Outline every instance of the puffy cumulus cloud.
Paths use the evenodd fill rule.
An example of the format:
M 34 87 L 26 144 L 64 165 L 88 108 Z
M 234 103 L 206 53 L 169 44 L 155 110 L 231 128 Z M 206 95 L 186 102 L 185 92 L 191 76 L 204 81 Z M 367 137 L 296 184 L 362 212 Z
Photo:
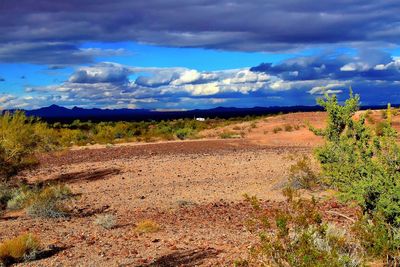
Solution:
M 203 101 L 202 104 L 210 104 L 224 103 L 226 98 L 239 98 L 244 95 L 255 94 L 266 94 L 270 91 L 274 90 L 270 85 L 275 78 L 265 73 L 255 72 L 245 69 L 237 69 L 214 71 L 201 71 L 184 68 L 170 68 L 134 67 L 108 62 L 104 62 L 88 66 L 84 66 L 76 69 L 65 82 L 58 84 L 26 88 L 26 92 L 47 97 L 46 101 L 68 106 L 75 105 L 86 106 L 117 107 L 133 105 L 141 107 L 153 107 L 162 108 L 166 103 L 175 102 L 180 99 L 185 99 L 185 103 L 188 104 L 187 98 L 215 98 L 210 102 Z
M 334 93 L 345 98 L 345 93 L 351 85 L 356 92 L 362 95 L 364 103 L 379 104 L 387 102 L 400 103 L 400 59 L 389 57 L 384 53 L 369 51 L 367 59 L 362 53 L 352 56 L 340 56 L 329 54 L 324 54 L 316 56 L 293 58 L 276 64 L 264 63 L 252 68 L 234 69 L 211 71 L 201 71 L 180 67 L 170 68 L 136 67 L 107 62 L 77 68 L 64 83 L 26 88 L 27 93 L 33 96 L 45 97 L 41 103 L 55 103 L 66 106 L 103 107 L 113 107 L 168 108 L 199 108 L 194 103 L 199 103 L 200 107 L 212 107 L 220 103 L 224 105 L 247 106 L 258 105 L 262 106 L 275 105 L 314 105 L 316 97 L 326 93 Z M 37 104 L 39 100 L 35 98 L 30 101 Z M 208 101 L 204 99 L 215 99 Z
M 71 83 L 102 83 L 106 82 L 115 83 L 122 83 L 127 81 L 127 77 L 134 72 L 131 68 L 119 64 L 113 63 L 105 62 L 92 66 L 79 68 L 76 72 L 72 74 L 68 80 Z
M 83 42 L 92 41 L 110 42 L 121 41 L 134 41 L 165 46 L 190 47 L 247 51 L 270 51 L 287 50 L 324 44 L 366 44 L 398 44 L 400 40 L 400 2 L 396 0 L 377 1 L 357 0 L 324 1 L 320 3 L 310 0 L 295 1 L 289 0 L 256 0 L 252 1 L 232 0 L 206 0 L 168 1 L 152 0 L 142 1 L 120 0 L 113 1 L 99 0 L 95 4 L 90 0 L 53 1 L 49 0 L 3 0 L 0 12 L 0 42 L 4 48 L 0 57 L 0 61 L 25 61 L 56 64 L 86 60 L 93 51 L 82 51 L 76 47 Z M 44 58 L 31 56 L 32 51 L 44 56 Z
M 172 82 L 173 85 L 180 85 L 185 84 L 192 83 L 200 79 L 202 75 L 197 71 L 195 70 L 185 70 L 180 76 L 180 77 Z
M 220 92 L 220 88 L 216 82 L 211 82 L 213 83 L 197 84 L 188 84 L 183 87 L 185 91 L 186 91 L 192 95 L 195 96 L 215 95 L 216 94 Z

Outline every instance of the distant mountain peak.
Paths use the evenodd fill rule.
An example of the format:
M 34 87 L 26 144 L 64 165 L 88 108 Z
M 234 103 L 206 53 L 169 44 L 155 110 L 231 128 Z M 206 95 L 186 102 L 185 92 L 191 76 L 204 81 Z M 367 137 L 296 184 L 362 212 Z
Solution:
M 51 105 L 47 107 L 40 108 L 39 110 L 68 110 L 70 109 L 54 104 Z

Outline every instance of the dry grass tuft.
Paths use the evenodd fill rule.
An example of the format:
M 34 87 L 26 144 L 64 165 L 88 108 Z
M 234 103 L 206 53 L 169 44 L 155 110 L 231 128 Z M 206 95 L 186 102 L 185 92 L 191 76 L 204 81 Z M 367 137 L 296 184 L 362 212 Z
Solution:
M 37 237 L 29 233 L 23 234 L 15 238 L 7 240 L 0 244 L 0 263 L 7 265 L 16 262 L 20 262 L 24 260 L 33 260 L 38 251 L 40 247 L 40 243 Z
M 139 222 L 135 228 L 135 232 L 141 234 L 147 233 L 151 233 L 158 232 L 161 228 L 157 223 L 151 220 L 145 220 L 140 222 Z
M 106 214 L 104 215 L 98 215 L 95 221 L 93 222 L 97 225 L 102 227 L 106 229 L 110 229 L 114 228 L 117 224 L 117 220 L 115 216 L 111 214 Z

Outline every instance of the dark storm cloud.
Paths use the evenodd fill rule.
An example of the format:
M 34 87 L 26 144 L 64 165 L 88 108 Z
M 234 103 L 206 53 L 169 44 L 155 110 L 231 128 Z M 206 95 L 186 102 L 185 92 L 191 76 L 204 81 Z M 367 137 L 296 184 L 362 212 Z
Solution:
M 5 43 L 0 46 L 0 62 L 11 63 L 16 63 L 20 62 L 38 64 L 49 64 L 70 65 L 93 62 L 95 57 L 100 56 L 106 56 L 119 55 L 124 53 L 123 49 L 111 50 L 112 49 L 105 50 L 89 48 L 90 49 L 81 49 L 72 43 L 54 42 L 24 42 L 22 43 Z
M 268 51 L 287 50 L 311 45 L 345 43 L 374 43 L 395 44 L 400 41 L 400 2 L 396 0 L 377 1 L 361 0 L 317 1 L 311 0 L 256 0 L 252 1 L 232 0 L 203 0 L 171 1 L 155 0 L 139 1 L 123 0 L 115 1 L 101 0 L 97 1 L 87 0 L 53 1 L 49 0 L 3 0 L 0 4 L 0 43 L 13 53 L 0 53 L 0 61 L 5 62 L 27 61 L 37 63 L 41 62 L 58 64 L 64 60 L 68 63 L 91 61 L 90 55 L 83 53 L 76 47 L 81 43 L 89 41 L 136 41 L 167 46 L 190 47 L 200 47 L 231 50 L 252 51 Z M 34 57 L 31 53 L 37 53 L 39 57 Z

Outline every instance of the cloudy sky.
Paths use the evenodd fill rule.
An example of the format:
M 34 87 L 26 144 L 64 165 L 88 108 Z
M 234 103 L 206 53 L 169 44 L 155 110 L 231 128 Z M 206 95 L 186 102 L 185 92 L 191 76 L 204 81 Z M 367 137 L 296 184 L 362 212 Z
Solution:
M 350 86 L 361 95 L 363 104 L 400 103 L 400 0 L 375 1 L 357 0 L 318 1 L 312 0 L 181 0 L 73 0 L 65 1 L 43 0 L 1 0 L 0 5 L 0 108 L 34 108 L 56 104 L 69 107 L 176 109 L 208 108 L 219 106 L 251 107 L 260 106 L 315 105 L 315 99 L 326 92 L 338 94 L 341 99 L 346 97 Z

